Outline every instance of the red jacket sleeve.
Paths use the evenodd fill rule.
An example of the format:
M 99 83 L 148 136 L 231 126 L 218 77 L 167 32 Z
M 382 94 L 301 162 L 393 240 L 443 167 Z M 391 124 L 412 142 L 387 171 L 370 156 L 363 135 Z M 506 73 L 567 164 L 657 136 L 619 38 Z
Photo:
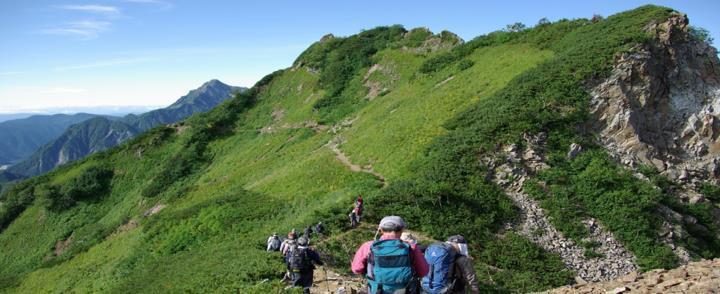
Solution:
M 413 267 L 415 271 L 415 272 L 419 277 L 423 277 L 428 274 L 429 270 L 429 267 L 423 253 L 418 249 L 416 245 L 412 245 L 413 263 Z
M 355 255 L 351 264 L 351 269 L 353 273 L 358 274 L 365 274 L 367 267 L 367 261 L 369 254 L 372 241 L 364 243 L 360 246 Z

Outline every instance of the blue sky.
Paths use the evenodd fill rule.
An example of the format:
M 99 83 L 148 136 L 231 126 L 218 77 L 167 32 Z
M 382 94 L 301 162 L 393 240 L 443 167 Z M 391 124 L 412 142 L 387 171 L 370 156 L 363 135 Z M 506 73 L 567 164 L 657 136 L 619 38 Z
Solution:
M 213 78 L 238 86 L 250 86 L 261 77 L 277 69 L 288 67 L 300 52 L 327 32 L 342 36 L 380 25 L 402 24 L 407 28 L 425 26 L 436 32 L 446 29 L 456 33 L 466 40 L 502 28 L 507 24 L 518 21 L 531 25 L 544 16 L 550 19 L 589 17 L 596 13 L 606 16 L 649 3 L 671 7 L 688 14 L 692 24 L 708 29 L 720 43 L 720 18 L 720 1 L 498 1 L 374 1 L 219 1 L 149 0 L 68 0 L 46 1 L 0 0 L 0 113 L 27 111 L 51 108 L 110 105 L 167 105 L 188 91 Z

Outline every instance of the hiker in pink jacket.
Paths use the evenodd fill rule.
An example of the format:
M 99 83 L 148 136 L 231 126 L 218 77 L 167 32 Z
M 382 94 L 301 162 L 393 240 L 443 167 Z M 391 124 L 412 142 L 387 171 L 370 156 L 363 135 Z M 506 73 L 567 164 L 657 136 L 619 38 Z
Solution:
M 416 246 L 403 242 L 400 238 L 405 227 L 405 222 L 399 216 L 387 216 L 381 220 L 378 230 L 382 234 L 378 240 L 366 242 L 360 246 L 355 255 L 351 265 L 352 273 L 367 275 L 370 293 L 415 293 L 416 280 L 428 274 L 429 268 L 423 254 Z

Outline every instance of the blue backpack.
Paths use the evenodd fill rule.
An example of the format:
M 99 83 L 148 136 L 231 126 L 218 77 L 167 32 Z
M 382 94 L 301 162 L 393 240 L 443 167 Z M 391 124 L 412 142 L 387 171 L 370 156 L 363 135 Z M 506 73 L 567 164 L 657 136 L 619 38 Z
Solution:
M 436 243 L 429 246 L 425 252 L 425 258 L 429 266 L 429 273 L 421 280 L 421 285 L 425 293 L 436 294 L 448 293 L 452 289 L 454 280 L 453 277 L 453 270 L 456 254 L 455 250 L 448 243 Z
M 386 239 L 373 242 L 368 260 L 368 281 L 370 288 L 370 293 L 376 294 L 377 293 L 392 293 L 398 290 L 404 290 L 409 287 L 414 275 L 412 265 L 411 248 L 409 244 L 397 239 Z

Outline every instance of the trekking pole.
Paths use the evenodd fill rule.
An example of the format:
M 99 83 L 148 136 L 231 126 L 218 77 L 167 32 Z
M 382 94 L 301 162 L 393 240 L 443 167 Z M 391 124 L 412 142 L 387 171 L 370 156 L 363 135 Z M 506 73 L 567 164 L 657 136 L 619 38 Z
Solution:
M 325 274 L 325 280 L 326 286 L 328 293 L 332 294 L 332 293 L 329 286 L 329 278 L 326 267 L 324 266 L 322 266 L 322 268 Z
M 378 236 L 380 232 L 380 229 L 379 226 L 375 233 L 374 238 L 374 240 L 378 240 Z

